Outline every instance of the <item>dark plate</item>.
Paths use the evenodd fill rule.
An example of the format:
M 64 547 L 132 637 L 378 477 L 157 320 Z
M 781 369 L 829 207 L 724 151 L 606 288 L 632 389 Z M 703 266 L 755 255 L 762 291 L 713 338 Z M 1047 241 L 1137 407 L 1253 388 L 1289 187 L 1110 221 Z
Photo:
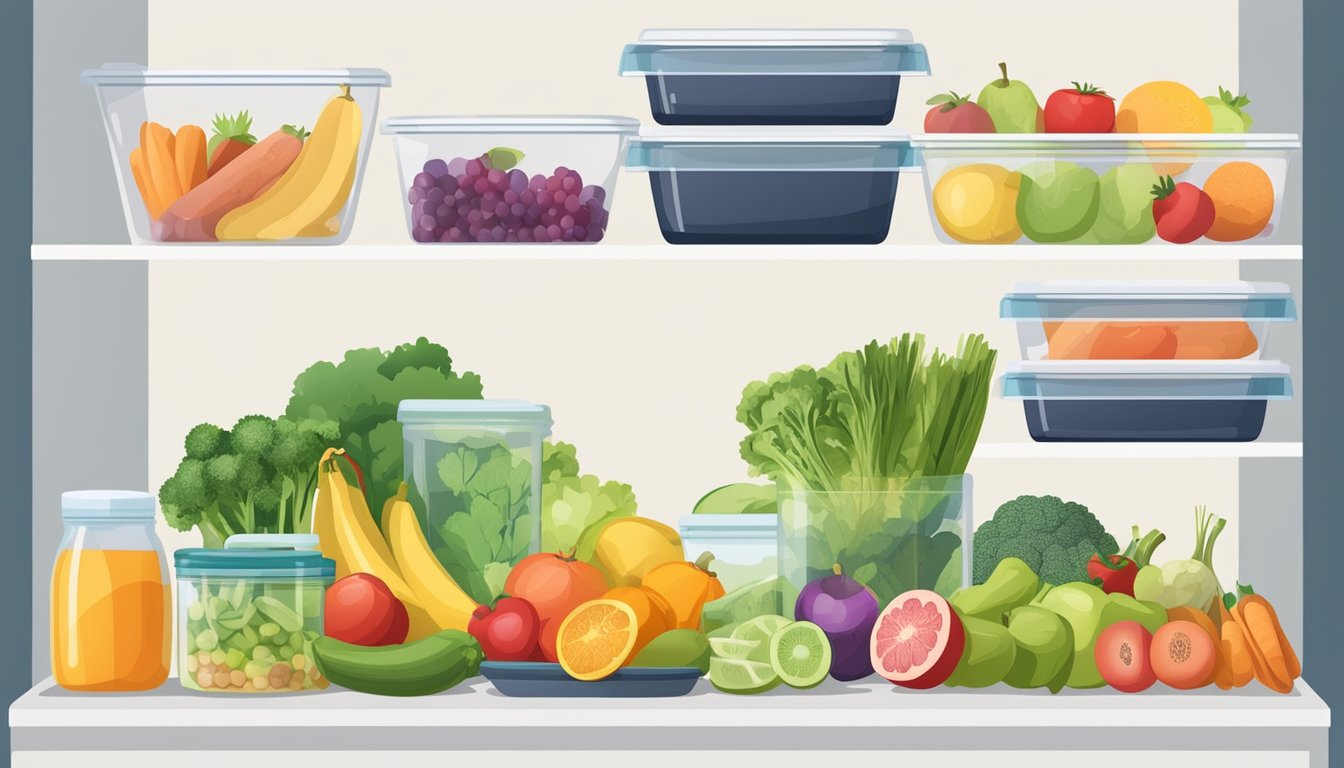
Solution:
M 502 695 L 521 697 L 668 697 L 681 696 L 690 692 L 703 674 L 696 668 L 670 668 L 630 667 L 621 669 L 611 676 L 599 681 L 580 681 L 570 677 L 557 663 L 525 662 L 487 662 L 481 664 L 480 671 Z

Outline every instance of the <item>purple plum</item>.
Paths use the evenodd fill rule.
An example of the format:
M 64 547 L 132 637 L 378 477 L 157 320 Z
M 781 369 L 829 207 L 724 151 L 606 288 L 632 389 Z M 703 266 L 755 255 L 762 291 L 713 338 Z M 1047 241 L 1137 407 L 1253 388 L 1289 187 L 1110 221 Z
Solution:
M 835 565 L 833 574 L 812 581 L 801 590 L 795 605 L 795 619 L 810 621 L 818 625 L 828 637 L 832 652 L 831 677 L 840 681 L 857 680 L 873 674 L 870 651 L 870 638 L 880 610 L 877 598 L 865 585 L 842 573 L 840 566 Z

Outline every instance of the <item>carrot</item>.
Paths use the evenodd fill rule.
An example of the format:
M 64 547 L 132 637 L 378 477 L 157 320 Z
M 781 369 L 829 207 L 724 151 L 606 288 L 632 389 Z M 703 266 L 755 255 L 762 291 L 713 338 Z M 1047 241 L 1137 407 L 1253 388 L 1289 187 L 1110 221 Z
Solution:
M 175 137 L 174 151 L 176 171 L 181 189 L 184 194 L 198 185 L 207 178 L 206 153 L 206 138 L 203 129 L 195 125 L 186 125 L 179 129 Z
M 141 149 L 144 151 L 149 180 L 155 190 L 161 204 L 169 207 L 183 194 L 175 165 L 174 138 L 171 130 L 162 125 L 152 122 L 144 122 L 141 127 Z
M 1281 649 L 1276 649 L 1278 638 L 1273 626 L 1267 621 L 1263 611 L 1257 610 L 1248 615 L 1247 610 L 1248 604 L 1247 599 L 1251 595 L 1246 595 L 1232 608 L 1232 615 L 1243 631 L 1252 654 L 1255 677 L 1266 687 L 1281 693 L 1289 693 L 1292 688 L 1292 680 L 1287 677 L 1287 665 Z
M 302 147 L 302 139 L 282 129 L 272 134 L 248 149 L 227 165 L 170 205 L 153 229 L 154 238 L 163 241 L 215 241 L 215 226 L 227 212 L 253 199 L 259 191 L 281 176 L 293 163 Z
M 1220 689 L 1238 688 L 1248 684 L 1254 676 L 1254 662 L 1247 638 L 1240 625 L 1227 610 L 1220 597 L 1215 597 L 1222 622 L 1220 634 L 1220 644 L 1223 655 L 1227 661 L 1224 678 L 1215 681 Z
M 160 203 L 150 180 L 143 150 L 137 146 L 130 154 L 130 164 L 133 177 L 147 211 L 152 220 L 157 220 L 162 214 L 166 207 Z
M 1274 609 L 1267 599 L 1257 593 L 1241 597 L 1240 604 L 1243 614 L 1254 628 L 1256 642 L 1264 652 L 1267 662 L 1271 665 L 1276 676 L 1290 682 L 1301 676 L 1300 661 L 1286 637 Z
M 1185 606 L 1178 606 L 1167 610 L 1167 622 L 1179 620 L 1189 621 L 1199 626 L 1209 637 L 1213 644 L 1215 651 L 1215 661 L 1212 676 L 1210 682 L 1218 683 L 1222 679 L 1228 675 L 1228 663 L 1222 651 L 1219 639 L 1219 633 L 1212 620 L 1207 613 Z

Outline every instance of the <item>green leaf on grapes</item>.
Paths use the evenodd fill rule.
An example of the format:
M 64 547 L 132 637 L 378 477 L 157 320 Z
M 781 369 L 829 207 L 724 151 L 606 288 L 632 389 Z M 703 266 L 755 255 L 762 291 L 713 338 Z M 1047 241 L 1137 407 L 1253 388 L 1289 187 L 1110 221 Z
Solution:
M 497 147 L 488 151 L 487 155 L 491 165 L 491 168 L 503 171 L 509 170 L 516 166 L 524 157 L 524 153 L 519 150 L 505 147 Z

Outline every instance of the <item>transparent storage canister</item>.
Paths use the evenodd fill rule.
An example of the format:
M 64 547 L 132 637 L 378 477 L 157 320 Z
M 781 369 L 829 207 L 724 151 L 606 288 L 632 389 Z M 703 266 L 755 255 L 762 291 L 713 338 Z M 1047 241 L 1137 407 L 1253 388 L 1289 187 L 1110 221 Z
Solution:
M 51 661 L 55 682 L 67 689 L 81 691 L 131 691 L 154 689 L 163 683 L 169 674 L 171 643 L 170 623 L 171 595 L 165 556 L 154 530 L 155 500 L 151 494 L 133 491 L 89 490 L 62 493 L 63 536 L 53 571 L 51 594 Z
M 458 584 L 477 602 L 488 603 L 502 593 L 505 580 L 514 563 L 538 550 L 541 537 L 540 514 L 542 440 L 549 436 L 552 423 L 549 407 L 521 400 L 403 400 L 398 408 L 398 420 L 403 426 L 405 478 L 410 487 L 410 499 L 437 557 Z

